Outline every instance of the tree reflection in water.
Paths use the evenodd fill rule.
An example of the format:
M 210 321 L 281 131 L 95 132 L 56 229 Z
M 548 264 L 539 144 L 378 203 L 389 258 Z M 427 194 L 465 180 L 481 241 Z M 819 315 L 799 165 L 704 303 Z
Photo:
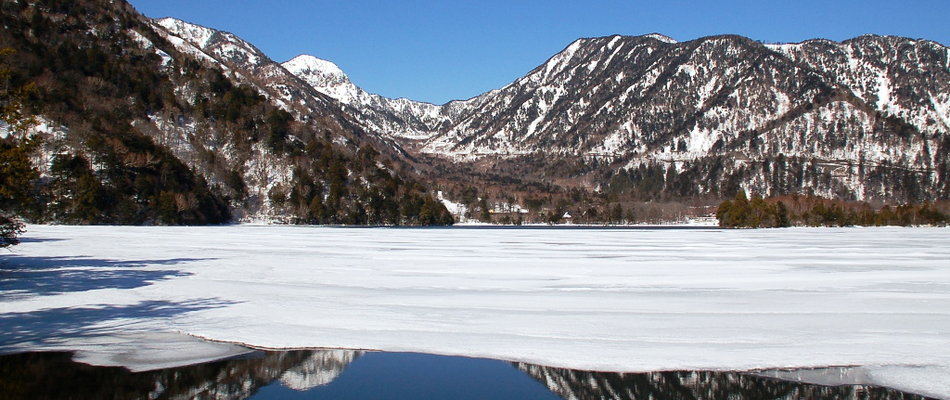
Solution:
M 359 398 L 367 396 L 378 398 L 418 398 L 421 393 L 447 393 L 438 386 L 463 386 L 464 398 L 479 398 L 652 399 L 855 399 L 926 399 L 920 396 L 885 388 L 856 385 L 850 386 L 824 386 L 792 382 L 733 372 L 689 371 L 642 373 L 605 373 L 546 367 L 528 364 L 404 353 L 368 353 L 344 350 L 297 350 L 278 352 L 256 352 L 251 356 L 183 367 L 133 373 L 123 368 L 91 366 L 74 362 L 70 353 L 25 353 L 0 356 L 0 399 L 230 399 L 295 397 L 300 398 Z M 402 370 L 417 369 L 416 375 L 406 375 Z M 416 381 L 392 383 L 391 379 L 411 379 Z M 512 376 L 499 379 L 498 371 Z M 338 379 L 345 369 L 348 376 Z M 481 373 L 487 367 L 495 372 Z
M 582 371 L 516 363 L 517 368 L 543 383 L 553 392 L 566 399 L 608 399 L 625 400 L 642 399 L 665 400 L 722 399 L 913 399 L 927 399 L 922 396 L 910 394 L 887 388 L 862 385 L 825 386 L 767 378 L 747 373 L 711 371 L 677 371 L 642 373 L 617 373 Z

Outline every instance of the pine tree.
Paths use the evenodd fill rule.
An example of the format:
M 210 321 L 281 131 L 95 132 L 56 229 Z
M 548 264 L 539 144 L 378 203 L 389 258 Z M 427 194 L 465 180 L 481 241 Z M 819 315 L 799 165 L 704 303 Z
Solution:
M 624 213 L 621 204 L 617 203 L 610 209 L 610 213 L 609 218 L 611 223 L 623 223 L 623 217 Z
M 486 200 L 483 198 L 478 201 L 479 210 L 480 208 L 479 220 L 483 222 L 491 222 L 491 216 L 488 204 Z
M 25 225 L 17 219 L 12 219 L 2 215 L 0 215 L 0 248 L 4 248 L 16 245 L 20 243 L 18 236 L 25 232 Z
M 4 66 L 0 66 L 0 121 L 7 125 L 11 133 L 8 137 L 0 140 L 0 249 L 19 244 L 18 236 L 24 232 L 24 224 L 16 215 L 22 211 L 30 200 L 33 183 L 39 175 L 29 162 L 28 151 L 33 142 L 29 138 L 17 137 L 17 133 L 22 132 L 32 123 L 32 119 L 22 113 L 22 104 L 25 98 L 33 89 L 32 84 L 10 89 L 9 84 L 13 71 Z M 11 49 L 0 49 L 0 56 L 8 56 L 15 52 Z

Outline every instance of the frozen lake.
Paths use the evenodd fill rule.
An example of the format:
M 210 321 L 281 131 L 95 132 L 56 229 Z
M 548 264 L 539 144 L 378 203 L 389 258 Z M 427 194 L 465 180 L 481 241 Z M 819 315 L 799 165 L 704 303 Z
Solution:
M 243 348 L 180 339 L 176 333 L 267 348 L 351 348 L 474 356 L 588 370 L 638 372 L 665 370 L 742 370 L 793 367 L 854 366 L 864 382 L 950 399 L 950 229 L 910 228 L 790 229 L 724 231 L 716 229 L 356 229 L 274 226 L 180 227 L 108 227 L 30 226 L 24 243 L 0 257 L 0 351 L 80 350 L 79 360 L 144 370 L 239 354 Z

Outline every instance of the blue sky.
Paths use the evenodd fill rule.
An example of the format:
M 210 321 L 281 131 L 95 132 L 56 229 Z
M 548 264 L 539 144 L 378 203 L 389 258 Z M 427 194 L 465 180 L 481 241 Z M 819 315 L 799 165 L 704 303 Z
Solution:
M 403 97 L 440 104 L 453 99 L 465 99 L 510 83 L 567 46 L 573 39 L 615 34 L 632 35 L 660 32 L 682 41 L 731 32 L 767 42 L 795 42 L 818 37 L 841 40 L 868 33 L 924 38 L 950 45 L 950 0 L 800 0 L 796 1 L 754 0 L 703 1 L 665 0 L 519 1 L 515 0 L 443 1 L 400 0 L 381 1 L 359 0 L 312 1 L 295 0 L 129 0 L 139 11 L 152 18 L 169 16 L 233 33 L 256 45 L 274 60 L 283 62 L 299 54 L 309 54 L 335 62 L 363 89 L 389 97 Z

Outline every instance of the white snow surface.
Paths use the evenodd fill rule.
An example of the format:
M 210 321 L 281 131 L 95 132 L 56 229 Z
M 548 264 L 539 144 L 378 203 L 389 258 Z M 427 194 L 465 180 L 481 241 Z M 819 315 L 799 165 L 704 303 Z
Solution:
M 859 366 L 873 383 L 950 399 L 950 228 L 875 228 L 742 230 L 620 229 L 371 229 L 239 225 L 218 227 L 121 227 L 29 226 L 23 243 L 0 259 L 0 352 L 77 348 L 93 358 L 121 364 L 123 357 L 110 357 L 118 337 L 146 335 L 160 347 L 160 336 L 177 332 L 214 340 L 271 348 L 341 348 L 423 352 L 493 358 L 580 369 L 614 371 L 693 370 L 741 370 L 800 367 Z

